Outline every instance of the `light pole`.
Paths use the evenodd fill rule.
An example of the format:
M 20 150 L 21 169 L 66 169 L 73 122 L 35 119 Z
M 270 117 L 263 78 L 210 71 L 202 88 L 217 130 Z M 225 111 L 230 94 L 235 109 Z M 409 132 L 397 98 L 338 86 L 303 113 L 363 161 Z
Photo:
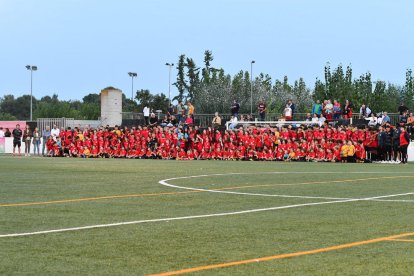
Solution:
M 169 90 L 168 88 L 169 94 L 169 100 L 168 109 L 170 108 L 171 102 L 171 68 L 175 65 L 172 63 L 166 63 L 165 65 L 169 67 Z
M 37 71 L 38 67 L 34 65 L 26 65 L 26 69 L 29 70 L 30 70 L 31 78 L 31 86 L 30 91 L 31 95 L 30 100 L 30 121 L 32 121 L 33 117 L 33 89 L 32 91 L 33 85 L 33 71 Z
M 253 72 L 252 74 L 253 69 L 253 65 L 255 62 L 253 59 L 251 62 L 251 73 L 250 71 L 251 75 L 250 73 L 251 79 L 251 116 L 252 114 L 253 98 Z
M 133 102 L 133 98 L 135 97 L 133 97 L 134 91 L 133 85 L 134 81 L 134 77 L 137 77 L 137 73 L 133 72 L 128 72 L 128 74 L 131 78 L 132 82 L 131 99 Z

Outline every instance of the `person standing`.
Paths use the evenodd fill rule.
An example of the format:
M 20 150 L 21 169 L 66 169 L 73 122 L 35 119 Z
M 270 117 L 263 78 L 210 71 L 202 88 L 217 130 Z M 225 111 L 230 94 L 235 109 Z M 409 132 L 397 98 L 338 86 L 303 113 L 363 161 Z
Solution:
M 42 156 L 45 156 L 45 151 L 47 142 L 51 136 L 50 126 L 46 126 L 44 130 L 42 130 Z
M 292 100 L 293 99 L 289 99 L 287 105 L 288 103 L 289 108 L 291 109 L 292 115 L 292 120 L 293 118 L 295 113 L 295 109 L 296 107 Z
M 333 105 L 330 100 L 327 100 L 327 103 L 324 108 L 325 112 L 325 116 L 327 121 L 330 122 L 332 121 L 333 117 Z
M 343 109 L 344 120 L 345 119 L 351 119 L 353 114 L 352 107 L 352 106 L 351 102 L 347 99 L 345 102 Z
M 13 130 L 12 134 L 14 139 L 13 140 L 13 157 L 15 154 L 15 150 L 16 146 L 18 147 L 18 151 L 19 157 L 21 154 L 21 140 L 23 133 L 21 129 L 19 124 L 17 124 L 15 129 Z
M 292 118 L 292 110 L 290 106 L 288 105 L 290 104 L 286 104 L 286 106 L 284 110 L 284 117 L 286 121 L 290 121 Z
M 189 102 L 187 103 L 188 111 L 188 116 L 189 116 L 194 119 L 195 108 L 194 107 L 191 102 Z
M 401 126 L 400 129 L 400 149 L 399 147 L 401 162 L 402 164 L 406 164 L 408 161 L 408 156 L 407 151 L 410 139 L 409 135 L 405 128 Z
M 401 102 L 399 108 L 398 106 L 398 110 L 400 114 L 401 117 L 403 114 L 403 113 L 408 111 L 408 108 L 403 104 L 405 103 Z
M 341 111 L 341 107 L 337 100 L 334 100 L 333 109 L 333 120 L 335 120 L 335 121 L 340 119 L 340 116 L 342 112 Z
M 33 138 L 34 154 L 35 156 L 37 151 L 37 156 L 40 156 L 40 149 L 41 135 L 38 128 L 36 127 L 33 132 Z
M 25 143 L 25 156 L 30 156 L 31 141 L 32 137 L 32 133 L 29 125 L 26 125 L 26 127 L 24 131 L 23 132 L 23 140 Z
M 231 112 L 232 116 L 233 116 L 237 117 L 239 113 L 240 105 L 237 101 L 238 100 L 234 100 L 233 103 L 233 105 L 231 107 Z
M 266 111 L 267 107 L 266 104 L 265 104 L 263 99 L 261 99 L 258 106 L 260 120 L 263 121 L 265 121 Z
M 144 123 L 144 125 L 148 125 L 149 124 L 150 108 L 149 109 L 148 105 L 145 105 L 143 109 Z
M 51 135 L 55 141 L 56 141 L 59 136 L 60 138 L 60 129 L 55 125 L 54 125 L 52 130 L 51 131 Z
M 320 100 L 317 100 L 315 104 L 313 106 L 312 111 L 312 115 L 315 114 L 318 116 L 316 117 L 320 117 L 320 116 L 322 112 L 322 107 L 320 103 Z

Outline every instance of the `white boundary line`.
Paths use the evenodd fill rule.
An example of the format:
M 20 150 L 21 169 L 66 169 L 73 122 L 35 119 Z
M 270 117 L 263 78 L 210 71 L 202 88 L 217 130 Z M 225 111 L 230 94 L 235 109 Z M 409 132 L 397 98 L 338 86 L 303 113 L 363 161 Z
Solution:
M 188 187 L 175 185 L 168 183 L 168 181 L 183 179 L 196 178 L 215 176 L 240 175 L 272 174 L 309 174 L 307 173 L 316 174 L 337 174 L 337 172 L 265 172 L 261 173 L 235 173 L 217 174 L 201 175 L 178 177 L 161 180 L 157 183 L 172 188 L 213 193 L 218 193 L 239 195 L 256 196 L 271 197 L 292 198 L 313 199 L 336 200 L 350 200 L 356 198 L 343 198 L 331 197 L 309 196 L 297 195 L 269 194 L 252 193 L 221 190 L 208 189 Z M 365 200 L 377 201 L 386 202 L 384 201 L 397 202 L 414 202 L 413 200 L 380 200 L 381 196 L 376 198 L 370 198 Z M 366 174 L 366 172 L 340 172 L 346 174 Z M 410 195 L 414 194 L 414 193 L 406 193 L 405 195 Z M 385 172 L 387 173 L 398 174 L 394 172 Z M 372 173 L 378 174 L 378 172 L 367 172 Z M 394 196 L 399 196 L 403 194 L 399 194 Z M 407 172 L 410 174 L 412 172 Z M 242 189 L 242 187 L 239 188 Z
M 5 234 L 0 235 L 0 238 L 15 237 L 29 236 L 45 234 L 58 233 L 92 229 L 104 228 L 127 225 L 141 224 L 146 223 L 165 222 L 181 220 L 185 220 L 201 218 L 218 217 L 234 215 L 246 214 L 267 211 L 286 209 L 310 206 L 322 205 L 338 203 L 354 202 L 359 201 L 372 200 L 378 198 L 382 198 L 400 196 L 407 195 L 412 193 L 404 194 L 397 194 L 366 198 L 360 198 L 341 200 L 320 202 L 299 204 L 273 207 L 267 208 L 254 209 L 231 212 L 219 213 L 208 214 L 204 215 L 186 216 L 180 217 L 164 218 L 144 220 L 140 220 L 107 224 L 102 224 L 79 227 L 57 229 L 32 232 L 21 233 Z
M 260 212 L 293 208 L 340 203 L 363 201 L 380 200 L 383 198 L 411 195 L 414 193 L 405 193 L 401 194 L 397 194 L 362 198 L 345 198 L 332 201 L 317 202 L 273 207 L 229 212 L 200 215 L 165 218 L 132 221 L 106 224 L 102 224 L 78 227 L 56 229 L 23 233 L 1 234 L 0 238 L 29 236 L 45 234 L 58 233 L 76 231 L 91 229 L 105 228 L 118 226 L 140 224 L 147 223 L 164 222 L 194 219 L 201 218 L 218 217 L 253 213 Z M 248 193 L 241 193 L 226 191 L 209 190 L 186 187 L 175 186 L 167 183 L 167 181 L 181 179 L 195 178 L 211 176 L 236 175 L 259 174 L 266 174 L 303 173 L 301 172 L 266 172 L 262 173 L 237 173 L 219 174 L 203 175 L 180 177 L 172 178 L 159 181 L 160 184 L 169 187 L 190 190 L 197 190 L 209 192 L 216 192 L 249 195 Z M 316 199 L 323 199 L 323 197 L 303 197 L 301 198 Z M 299 196 L 275 195 L 271 196 L 290 197 L 301 197 Z M 359 173 L 366 174 L 366 172 L 343 172 L 346 173 L 352 173 L 354 174 Z M 309 172 L 312 173 L 338 173 L 336 172 Z M 252 195 L 259 195 L 264 196 L 261 194 L 249 194 Z M 393 174 L 397 174 L 394 171 Z

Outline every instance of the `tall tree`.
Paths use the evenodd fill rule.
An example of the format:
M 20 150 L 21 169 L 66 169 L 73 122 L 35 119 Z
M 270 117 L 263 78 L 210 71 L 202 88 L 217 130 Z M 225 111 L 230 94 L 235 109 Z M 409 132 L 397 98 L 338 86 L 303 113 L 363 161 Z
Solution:
M 177 79 L 175 83 L 173 84 L 177 87 L 178 91 L 178 94 L 173 100 L 183 101 L 185 96 L 185 92 L 187 88 L 187 85 L 185 77 L 185 65 L 186 67 L 185 59 L 185 55 L 183 54 L 179 56 L 179 59 L 177 67 L 177 71 L 178 71 L 177 75 Z

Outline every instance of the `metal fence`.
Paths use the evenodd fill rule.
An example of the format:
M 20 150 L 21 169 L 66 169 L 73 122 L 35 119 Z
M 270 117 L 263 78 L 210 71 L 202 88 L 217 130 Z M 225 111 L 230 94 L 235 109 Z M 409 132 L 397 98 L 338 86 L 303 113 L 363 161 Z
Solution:
M 211 126 L 213 118 L 214 118 L 214 114 L 195 114 L 194 116 L 196 125 L 203 127 Z M 135 122 L 133 124 L 143 124 L 144 120 L 143 113 L 123 112 L 123 121 Z M 266 113 L 265 121 L 277 121 L 283 117 L 283 115 L 279 113 Z M 391 120 L 391 124 L 396 125 L 399 121 L 399 113 L 387 113 Z M 305 121 L 307 113 L 295 113 L 292 120 L 297 121 Z M 231 118 L 231 114 L 219 114 L 222 119 L 222 126 Z M 254 116 L 249 120 L 253 121 L 259 118 L 256 113 L 252 115 Z M 359 113 L 353 115 L 353 121 L 359 119 Z M 158 119 L 163 118 L 165 114 L 162 113 L 158 113 Z M 240 114 L 240 116 L 248 116 L 246 115 Z
M 73 128 L 78 126 L 81 130 L 82 129 L 86 127 L 95 128 L 99 127 L 101 125 L 101 121 L 99 120 L 76 120 L 73 118 L 38 118 L 37 121 L 37 126 L 41 132 L 42 131 L 45 130 L 47 126 L 49 126 L 51 130 L 55 124 L 59 129 L 63 128 L 65 129 L 69 127 Z

